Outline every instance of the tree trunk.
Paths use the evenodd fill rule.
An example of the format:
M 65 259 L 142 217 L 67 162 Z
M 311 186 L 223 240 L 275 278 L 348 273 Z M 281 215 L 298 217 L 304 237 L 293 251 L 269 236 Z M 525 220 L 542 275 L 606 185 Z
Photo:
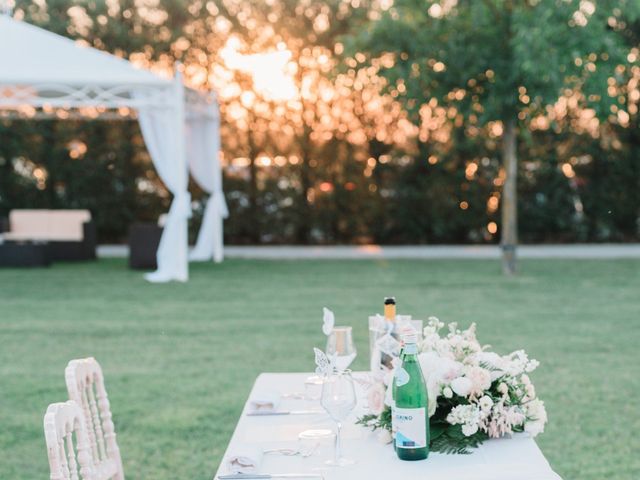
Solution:
M 311 187 L 311 167 L 309 163 L 311 159 L 311 141 L 310 139 L 311 129 L 305 125 L 303 131 L 302 137 L 300 139 L 300 159 L 301 163 L 300 170 L 300 179 L 301 189 L 298 224 L 296 230 L 296 241 L 300 244 L 306 244 L 310 242 L 311 219 L 311 208 L 308 197 L 308 192 Z
M 258 208 L 258 195 L 256 155 L 252 153 L 249 158 L 250 163 L 249 168 L 249 217 L 251 220 L 251 225 L 249 233 L 249 238 L 252 244 L 260 244 L 260 228 Z
M 517 231 L 517 175 L 518 171 L 517 148 L 517 119 L 513 117 L 504 122 L 504 132 L 502 146 L 503 162 L 506 174 L 502 193 L 502 204 L 501 208 L 502 220 L 501 231 L 502 265 L 504 274 L 513 276 L 516 272 L 516 248 L 518 240 Z
M 248 235 L 251 243 L 256 244 L 260 243 L 261 234 L 258 199 L 258 181 L 257 183 L 258 170 L 256 162 L 259 154 L 259 149 L 253 136 L 254 135 L 252 126 L 255 125 L 255 117 L 249 111 L 249 128 L 247 133 L 249 166 L 249 215 L 251 227 Z

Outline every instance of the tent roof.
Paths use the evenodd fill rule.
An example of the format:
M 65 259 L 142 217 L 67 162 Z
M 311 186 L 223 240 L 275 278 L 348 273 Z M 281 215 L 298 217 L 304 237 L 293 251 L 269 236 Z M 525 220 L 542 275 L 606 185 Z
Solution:
M 171 82 L 145 70 L 139 69 L 126 60 L 93 48 L 81 46 L 72 40 L 18 20 L 0 14 L 0 84 L 26 84 L 53 83 L 77 86 L 88 85 L 102 85 L 106 86 L 119 85 L 167 86 Z

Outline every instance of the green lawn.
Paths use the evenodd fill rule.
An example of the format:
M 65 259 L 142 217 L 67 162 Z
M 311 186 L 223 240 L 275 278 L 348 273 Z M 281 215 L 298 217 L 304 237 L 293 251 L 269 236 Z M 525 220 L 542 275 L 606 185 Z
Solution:
M 48 479 L 48 471 L 41 419 L 48 403 L 66 399 L 63 373 L 68 359 L 94 355 L 104 368 L 127 479 L 208 479 L 213 475 L 256 374 L 262 371 L 311 371 L 313 345 L 322 346 L 321 306 L 332 307 L 340 323 L 353 324 L 360 354 L 354 368 L 364 369 L 367 362 L 366 315 L 380 310 L 382 297 L 393 293 L 398 299 L 400 313 L 411 313 L 416 317 L 439 316 L 443 321 L 478 322 L 480 340 L 505 353 L 522 347 L 543 363 L 533 377 L 539 394 L 546 402 L 550 423 L 538 443 L 563 480 L 637 480 L 640 476 L 638 399 L 640 395 L 640 317 L 640 261 L 522 261 L 522 274 L 514 280 L 502 278 L 497 261 L 226 261 L 223 265 L 193 265 L 189 284 L 150 285 L 144 282 L 140 273 L 127 270 L 122 260 L 72 265 L 59 264 L 44 270 L 0 270 L 0 479 Z

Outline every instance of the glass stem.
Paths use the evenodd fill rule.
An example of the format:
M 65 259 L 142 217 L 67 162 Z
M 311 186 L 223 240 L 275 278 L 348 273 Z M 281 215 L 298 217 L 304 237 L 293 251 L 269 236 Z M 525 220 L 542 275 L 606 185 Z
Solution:
M 342 457 L 341 446 L 341 435 L 342 423 L 340 422 L 336 422 L 337 427 L 336 436 L 335 447 L 334 460 L 337 465 Z

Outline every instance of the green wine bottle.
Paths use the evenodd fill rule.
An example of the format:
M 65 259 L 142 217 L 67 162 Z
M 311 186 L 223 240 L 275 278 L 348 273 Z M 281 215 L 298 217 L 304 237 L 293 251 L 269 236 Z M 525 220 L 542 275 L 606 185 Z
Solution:
M 411 461 L 427 459 L 429 452 L 429 439 L 428 397 L 424 377 L 418 359 L 417 338 L 414 334 L 404 336 L 404 347 L 401 359 L 402 363 L 395 373 L 393 381 L 393 393 L 394 405 L 392 411 L 392 428 L 394 435 L 394 444 L 398 459 Z

